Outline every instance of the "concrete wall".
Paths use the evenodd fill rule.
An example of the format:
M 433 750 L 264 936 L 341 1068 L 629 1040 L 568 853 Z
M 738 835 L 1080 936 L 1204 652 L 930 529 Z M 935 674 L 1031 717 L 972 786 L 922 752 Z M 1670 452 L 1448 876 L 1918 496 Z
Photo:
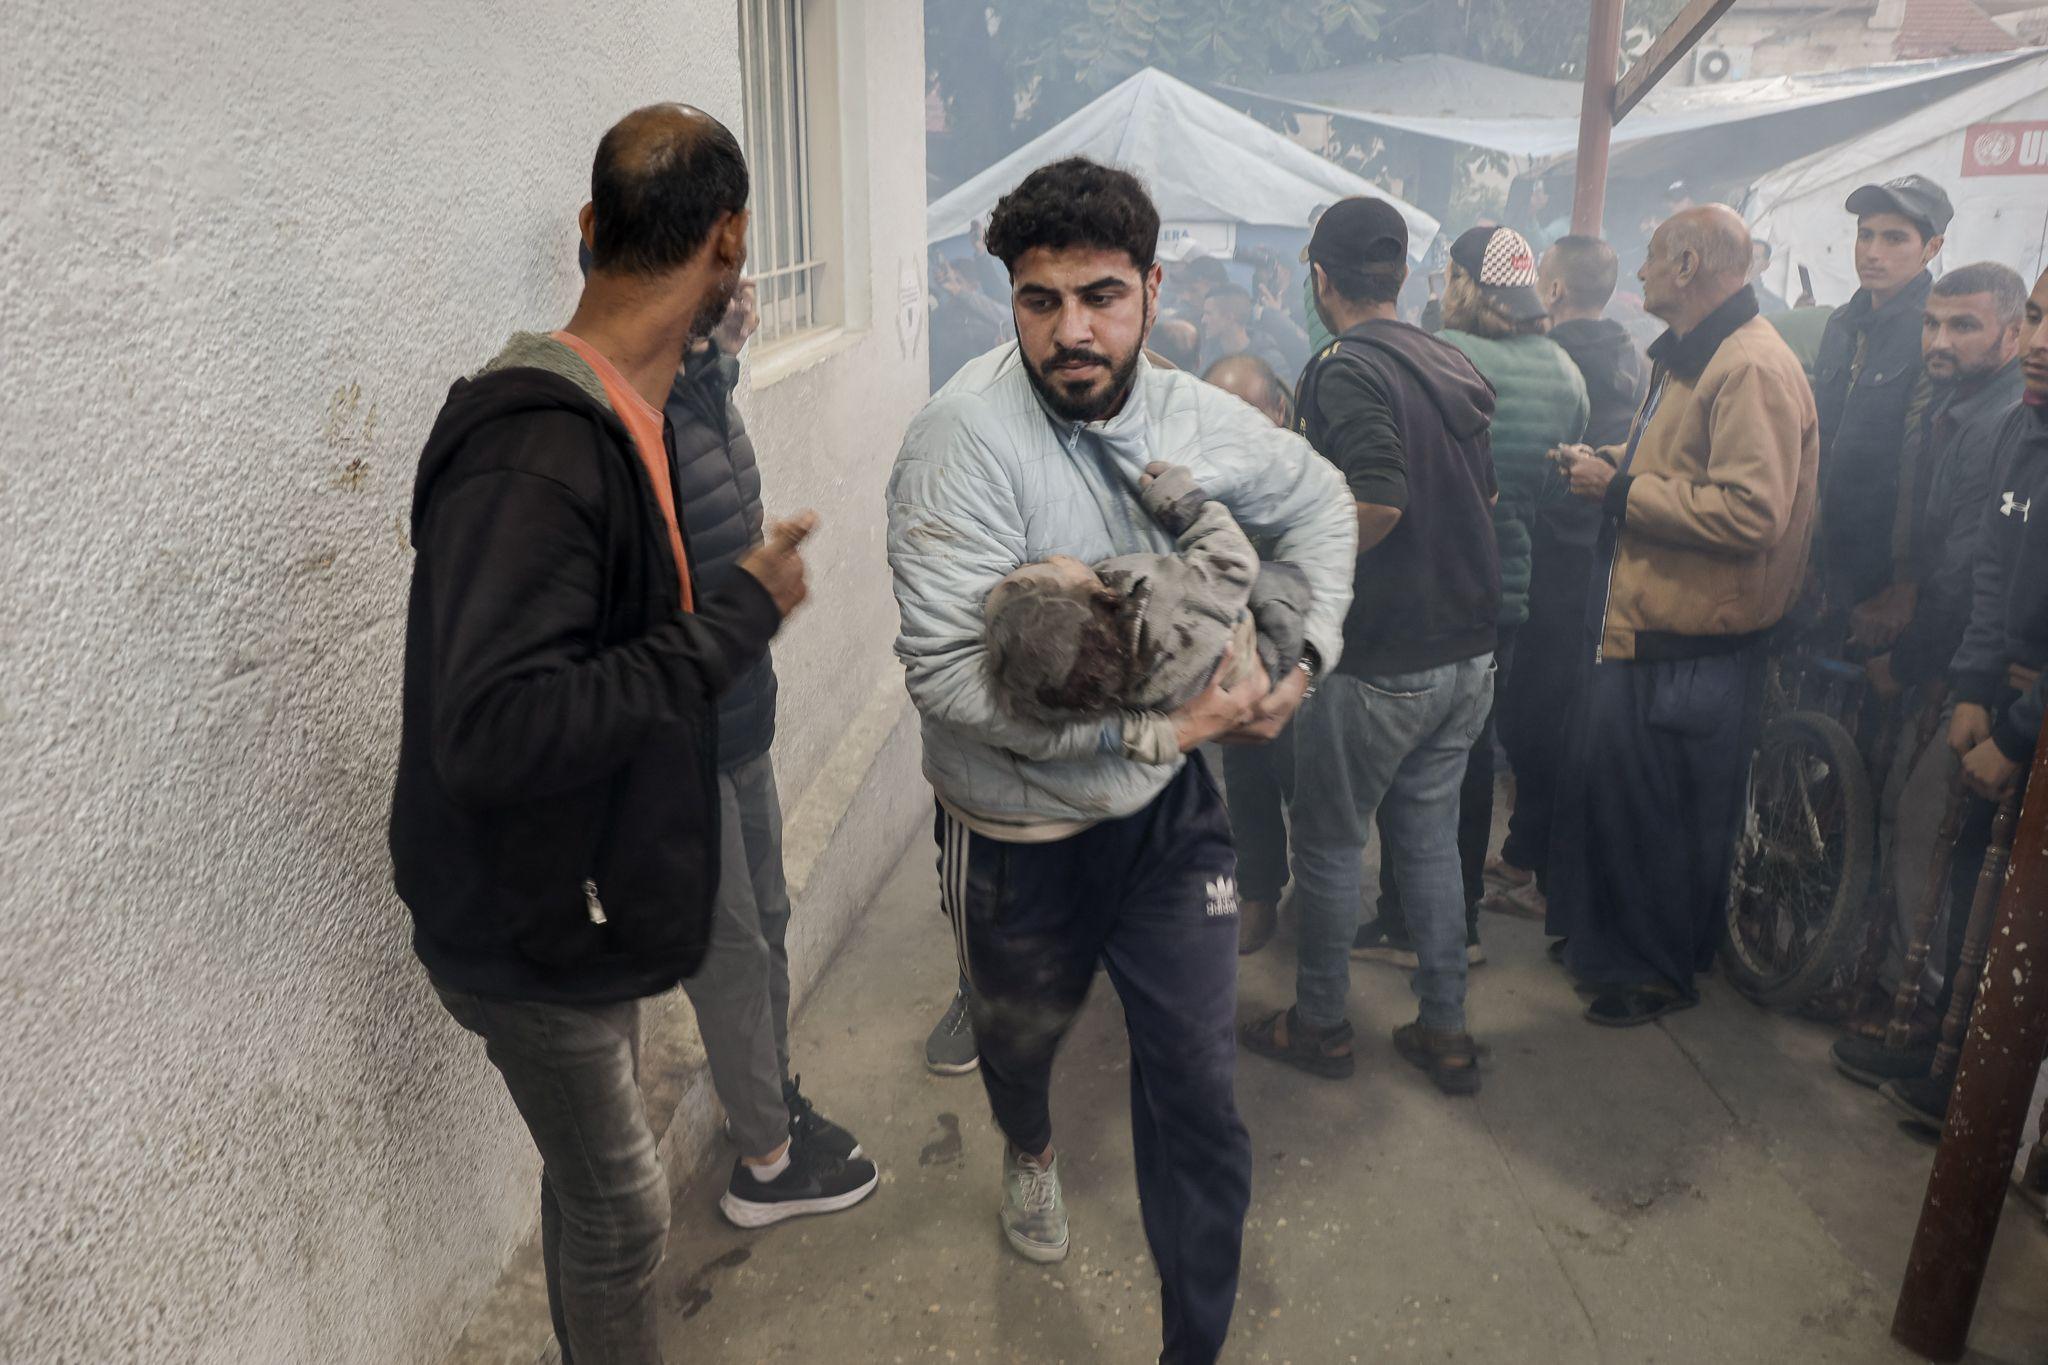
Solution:
M 0 44 L 0 319 L 0 775 L 0 1137 L 10 1188 L 0 1207 L 0 1360 L 49 1362 L 410 1361 L 438 1356 L 533 1224 L 537 1162 L 495 1075 L 425 991 L 389 881 L 383 831 L 396 733 L 406 514 L 416 451 L 449 380 L 486 358 L 510 329 L 565 320 L 575 293 L 572 229 L 597 135 L 629 107 L 680 97 L 739 119 L 734 0 L 473 4 L 449 0 L 18 0 Z M 924 392 L 923 341 L 895 324 L 900 260 L 922 258 L 921 17 L 914 0 L 816 0 L 839 15 L 855 332 L 803 365 L 761 359 L 747 399 L 775 508 L 815 502 L 828 518 L 812 563 L 824 600 L 788 636 L 781 774 L 807 890 L 798 970 L 812 974 L 923 814 L 916 799 L 854 800 L 876 775 L 912 772 L 914 736 L 890 708 L 892 614 L 880 546 L 880 490 L 899 432 Z

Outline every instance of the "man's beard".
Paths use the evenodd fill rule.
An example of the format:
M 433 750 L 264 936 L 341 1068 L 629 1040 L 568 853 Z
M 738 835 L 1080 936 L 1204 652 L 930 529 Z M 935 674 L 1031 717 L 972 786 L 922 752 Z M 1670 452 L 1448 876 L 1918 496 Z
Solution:
M 1142 346 L 1134 347 L 1121 364 L 1114 364 L 1100 352 L 1060 349 L 1047 363 L 1048 370 L 1073 360 L 1092 360 L 1111 368 L 1109 383 L 1098 392 L 1084 392 L 1078 396 L 1068 393 L 1064 382 L 1041 372 L 1027 361 L 1026 368 L 1030 380 L 1055 414 L 1066 421 L 1087 423 L 1102 420 L 1120 407 L 1132 384 Z M 1094 371 L 1090 371 L 1088 383 L 1093 383 Z
M 1928 353 L 1923 362 L 1931 379 L 1936 383 L 1966 385 L 1988 378 L 2004 367 L 1993 352 L 1974 365 L 1967 365 L 1954 353 L 1946 351 Z M 1936 374 L 1937 368 L 1946 370 L 1945 374 Z
M 723 320 L 740 287 L 742 274 L 736 267 L 720 279 L 701 304 L 690 325 L 690 337 L 694 340 L 709 336 Z

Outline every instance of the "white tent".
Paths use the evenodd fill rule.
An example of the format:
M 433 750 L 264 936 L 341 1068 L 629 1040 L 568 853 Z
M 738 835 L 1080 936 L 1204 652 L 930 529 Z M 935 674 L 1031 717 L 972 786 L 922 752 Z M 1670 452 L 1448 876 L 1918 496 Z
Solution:
M 1939 182 L 1957 209 L 1937 270 L 1981 260 L 1999 261 L 2020 271 L 2030 286 L 2048 261 L 2048 56 L 2037 57 L 1874 131 L 1796 161 L 1756 181 L 1743 207 L 1756 235 L 1774 246 L 1771 283 L 1788 298 L 1798 295 L 1797 270 L 1802 264 L 1810 270 L 1817 299 L 1826 305 L 1845 303 L 1858 287 L 1853 261 L 1853 230 L 1843 203 L 1856 187 L 1918 172 Z
M 1372 196 L 1395 204 L 1408 222 L 1412 251 L 1418 261 L 1439 228 L 1436 219 L 1213 98 L 1156 69 L 1148 67 L 928 206 L 928 240 L 934 243 L 961 235 L 1036 167 L 1076 154 L 1134 171 L 1145 181 L 1160 212 L 1167 240 L 1195 236 L 1214 254 L 1227 254 L 1237 226 L 1305 229 L 1314 207 L 1352 196 Z
M 1578 88 L 1571 83 L 1534 78 L 1473 63 L 1411 60 L 1274 78 L 1242 87 L 1221 86 L 1227 92 L 1277 101 L 1290 107 L 1347 118 L 1397 131 L 1538 159 L 1572 153 L 1578 140 Z M 1616 151 L 1638 144 L 1789 113 L 1873 98 L 1992 70 L 2015 61 L 2014 53 L 1894 62 L 1852 70 L 1776 76 L 1710 85 L 1659 84 L 1612 133 Z M 1433 89 L 1446 83 L 1468 82 L 1478 92 L 1453 112 Z

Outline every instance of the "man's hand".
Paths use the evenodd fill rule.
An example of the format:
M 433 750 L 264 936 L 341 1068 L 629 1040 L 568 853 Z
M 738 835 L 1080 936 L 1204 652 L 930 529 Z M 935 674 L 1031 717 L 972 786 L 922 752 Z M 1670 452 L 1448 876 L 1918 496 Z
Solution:
M 1266 696 L 1254 709 L 1248 722 L 1234 730 L 1217 738 L 1219 743 L 1236 746 L 1252 746 L 1268 743 L 1277 738 L 1290 722 L 1305 700 L 1310 684 L 1310 675 L 1305 669 L 1295 668 L 1279 684 L 1271 686 Z
M 1890 650 L 1912 620 L 1917 606 L 1917 585 L 1894 583 L 1872 598 L 1854 607 L 1850 614 L 1849 644 L 1854 647 L 1876 650 Z
M 2001 801 L 2011 792 L 2017 781 L 2021 765 L 2005 756 L 1995 743 L 1987 739 L 1968 752 L 1963 758 L 1962 781 L 1971 792 L 1988 800 Z
M 1892 671 L 1889 653 L 1875 656 L 1865 662 L 1864 667 L 1866 678 L 1872 690 L 1879 699 L 1888 702 L 1897 698 L 1903 691 L 1903 687 L 1896 679 Z
M 1254 722 L 1258 708 L 1272 690 L 1270 681 L 1262 669 L 1255 668 L 1233 686 L 1225 686 L 1223 680 L 1230 674 L 1236 649 L 1227 647 L 1207 690 L 1171 715 L 1181 753 L 1191 752 L 1202 744 L 1231 734 Z
M 1571 494 L 1588 501 L 1597 502 L 1602 500 L 1617 472 L 1615 467 L 1602 458 L 1590 447 L 1581 444 L 1556 447 L 1550 454 L 1567 480 Z
M 736 357 L 758 328 L 760 317 L 757 305 L 755 281 L 748 279 L 743 281 L 732 299 L 722 320 L 712 332 L 712 337 L 724 355 Z
M 805 566 L 800 551 L 802 545 L 819 524 L 816 512 L 805 509 L 789 519 L 770 523 L 763 544 L 750 551 L 737 566 L 752 576 L 768 591 L 785 621 L 807 599 L 808 591 Z
M 1949 748 L 1959 756 L 1966 756 L 1989 741 L 1991 730 L 1991 718 L 1987 708 L 1975 703 L 1959 703 L 1955 708 L 1948 736 Z

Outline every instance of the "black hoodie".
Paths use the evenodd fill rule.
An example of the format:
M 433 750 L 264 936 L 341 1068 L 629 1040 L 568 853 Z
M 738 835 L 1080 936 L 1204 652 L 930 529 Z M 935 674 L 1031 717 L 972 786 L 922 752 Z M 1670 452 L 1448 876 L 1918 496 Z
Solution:
M 1360 555 L 1340 671 L 1365 678 L 1415 672 L 1484 655 L 1495 648 L 1502 579 L 1490 508 L 1497 488 L 1489 438 L 1495 392 L 1461 350 L 1417 328 L 1394 320 L 1373 320 L 1349 330 L 1314 358 L 1300 383 L 1298 426 L 1314 447 L 1344 473 L 1356 501 L 1403 509 L 1401 519 L 1380 543 Z
M 453 385 L 420 460 L 411 527 L 417 556 L 408 609 L 401 744 L 390 830 L 397 891 L 413 914 L 415 951 L 438 982 L 496 998 L 592 1003 L 637 998 L 665 990 L 697 968 L 706 947 L 719 871 L 715 704 L 734 679 L 763 656 L 780 622 L 772 597 L 749 575 L 736 573 L 683 614 L 674 558 L 646 470 L 588 368 L 560 343 L 526 334 L 482 375 Z

